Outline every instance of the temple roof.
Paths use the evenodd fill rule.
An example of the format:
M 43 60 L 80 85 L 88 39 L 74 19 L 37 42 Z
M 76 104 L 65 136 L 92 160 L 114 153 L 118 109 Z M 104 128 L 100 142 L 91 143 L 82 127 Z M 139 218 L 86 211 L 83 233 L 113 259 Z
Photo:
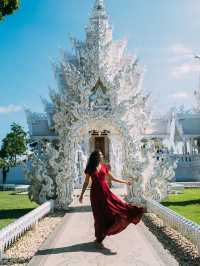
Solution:
M 179 122 L 182 126 L 183 131 L 184 135 L 199 135 L 200 137 L 200 117 L 192 117 L 194 118 L 190 117 L 192 118 L 181 119 Z
M 174 117 L 175 121 L 175 127 L 173 135 L 181 137 L 179 136 L 182 135 L 182 137 L 193 136 L 200 136 L 200 114 L 198 113 L 189 114 L 179 113 Z M 145 130 L 145 135 L 150 136 L 148 137 L 159 136 L 169 136 L 172 129 L 171 125 L 172 125 L 173 118 L 167 117 L 169 118 L 153 119 L 150 127 Z
M 145 131 L 145 135 L 150 136 L 158 136 L 169 135 L 168 122 L 168 120 L 164 119 L 153 119 L 150 127 L 146 128 Z
M 54 130 L 50 127 L 48 116 L 52 114 L 44 113 L 39 113 L 33 112 L 30 110 L 26 109 L 25 111 L 27 119 L 28 124 L 29 132 L 30 137 L 39 137 L 43 136 L 48 137 L 54 136 L 56 135 Z

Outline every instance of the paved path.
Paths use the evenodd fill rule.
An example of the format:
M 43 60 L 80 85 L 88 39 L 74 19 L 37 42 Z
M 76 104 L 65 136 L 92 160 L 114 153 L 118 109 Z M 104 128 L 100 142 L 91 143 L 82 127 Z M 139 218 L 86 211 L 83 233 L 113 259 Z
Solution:
M 178 263 L 151 233 L 142 222 L 136 226 L 132 224 L 127 227 L 124 231 L 116 235 L 107 237 L 104 241 L 105 249 L 101 250 L 95 249 L 93 242 L 94 238 L 93 217 L 89 203 L 88 190 L 84 201 L 84 205 L 80 205 L 77 200 L 77 197 L 70 211 L 66 213 L 61 224 L 56 229 L 42 246 L 36 255 L 29 264 L 29 266 L 88 266 L 108 266 L 113 265 L 118 266 L 137 266 L 161 266 L 168 265 L 173 266 L 178 265 Z

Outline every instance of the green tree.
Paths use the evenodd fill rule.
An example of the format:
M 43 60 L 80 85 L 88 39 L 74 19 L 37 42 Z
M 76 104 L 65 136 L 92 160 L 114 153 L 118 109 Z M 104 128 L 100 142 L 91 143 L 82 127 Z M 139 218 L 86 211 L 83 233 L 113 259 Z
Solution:
M 27 135 L 26 133 L 21 126 L 15 123 L 14 122 L 11 126 L 11 130 L 2 141 L 2 144 L 0 152 L 0 168 L 2 168 L 3 172 L 3 182 L 7 181 L 6 180 L 6 175 L 9 170 L 9 167 L 15 166 L 17 163 L 17 156 L 24 155 L 27 149 Z
M 19 8 L 20 2 L 19 0 L 0 0 L 0 20 L 1 20 L 6 16 L 12 14 L 15 10 Z

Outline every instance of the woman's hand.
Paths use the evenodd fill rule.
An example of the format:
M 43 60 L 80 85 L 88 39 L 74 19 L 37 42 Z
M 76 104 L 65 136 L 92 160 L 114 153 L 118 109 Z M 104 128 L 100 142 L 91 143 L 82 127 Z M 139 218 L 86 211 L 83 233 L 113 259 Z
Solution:
M 132 181 L 128 180 L 126 181 L 126 185 L 130 186 L 131 184 L 132 186 Z
M 80 195 L 79 200 L 79 201 L 82 205 L 83 201 L 83 197 L 84 196 Z
M 112 181 L 117 182 L 122 184 L 131 185 L 132 185 L 132 178 L 131 180 L 127 180 L 121 179 L 114 177 L 110 171 L 109 170 L 108 175 Z

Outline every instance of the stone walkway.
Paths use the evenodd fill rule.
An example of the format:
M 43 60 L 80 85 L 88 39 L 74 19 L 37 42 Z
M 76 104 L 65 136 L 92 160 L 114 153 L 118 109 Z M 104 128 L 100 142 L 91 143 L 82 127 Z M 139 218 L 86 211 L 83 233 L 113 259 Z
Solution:
M 160 243 L 156 238 L 145 226 L 142 222 L 136 226 L 132 224 L 127 227 L 124 231 L 116 235 L 107 237 L 104 241 L 105 249 L 100 250 L 96 249 L 93 243 L 94 237 L 93 218 L 90 205 L 89 204 L 89 190 L 85 196 L 83 205 L 78 204 L 78 197 L 75 197 L 74 203 L 69 212 L 67 212 L 62 222 L 50 236 L 30 262 L 28 266 L 73 266 L 71 265 L 84 266 L 90 265 L 99 266 L 108 266 L 113 265 L 118 266 L 137 266 L 159 266 L 168 265 L 173 266 L 178 265 L 177 261 L 170 255 L 168 251 L 164 249 Z

